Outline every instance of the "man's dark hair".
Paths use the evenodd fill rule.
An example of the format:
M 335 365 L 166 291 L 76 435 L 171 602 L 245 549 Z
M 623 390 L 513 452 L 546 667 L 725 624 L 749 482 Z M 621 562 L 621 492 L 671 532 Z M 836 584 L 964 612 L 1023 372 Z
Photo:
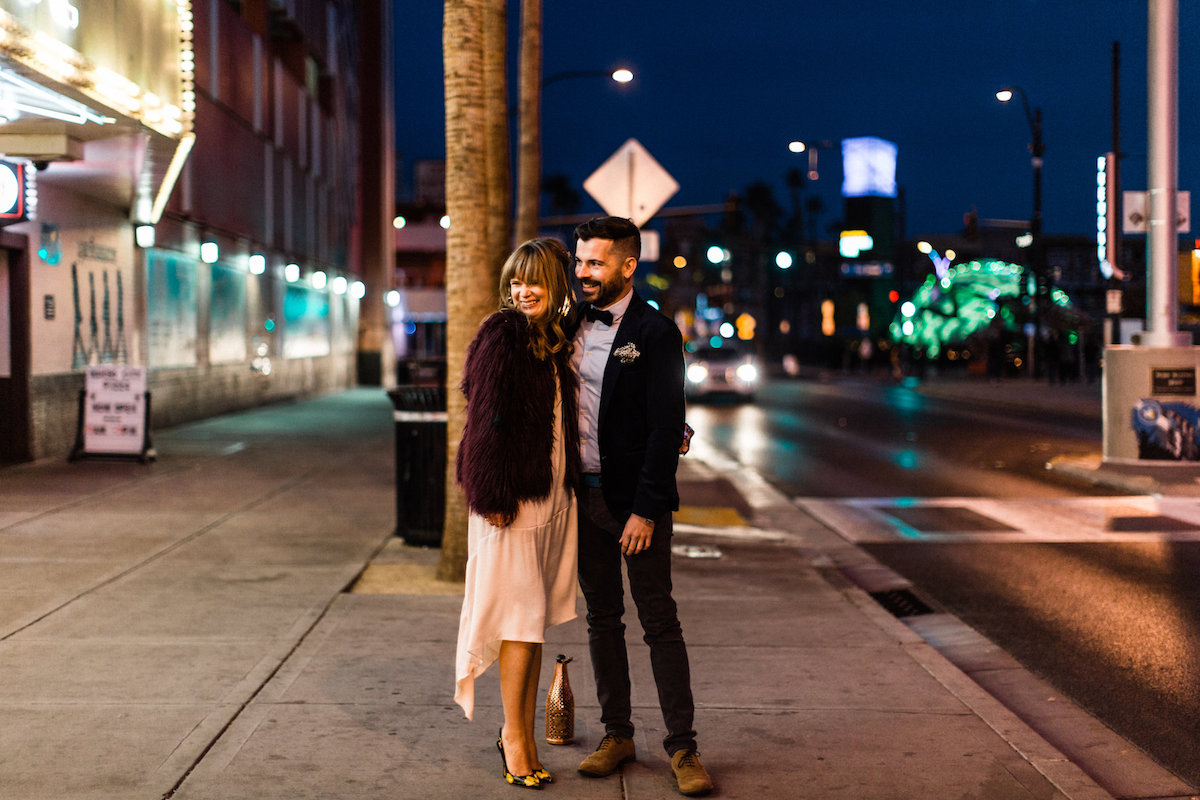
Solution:
M 595 238 L 612 240 L 615 248 L 621 253 L 640 260 L 641 246 L 640 234 L 636 225 L 629 219 L 612 216 L 591 219 L 577 226 L 574 232 L 575 239 L 585 241 Z

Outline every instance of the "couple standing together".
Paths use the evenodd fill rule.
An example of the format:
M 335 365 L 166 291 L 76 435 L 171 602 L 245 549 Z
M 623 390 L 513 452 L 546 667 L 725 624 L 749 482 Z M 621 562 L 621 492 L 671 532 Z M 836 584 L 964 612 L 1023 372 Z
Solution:
M 590 654 L 605 733 L 597 749 L 578 766 L 582 775 L 602 778 L 636 758 L 625 638 L 622 558 L 645 637 L 667 732 L 664 742 L 681 793 L 693 796 L 708 794 L 713 784 L 697 756 L 688 658 L 671 590 L 672 513 L 679 505 L 675 474 L 684 431 L 682 338 L 676 326 L 638 296 L 632 284 L 640 252 L 640 232 L 630 220 L 605 216 L 577 227 L 574 269 L 585 303 L 575 307 L 569 280 L 571 254 L 555 239 L 535 239 L 523 244 L 505 261 L 500 280 L 500 309 L 484 321 L 468 350 L 461 387 L 467 398 L 466 422 L 455 468 L 469 507 L 469 551 L 456 663 L 456 700 L 470 719 L 474 709 L 474 680 L 498 660 L 504 720 L 497 743 L 507 783 L 537 790 L 554 779 L 538 759 L 534 723 L 545 629 L 575 618 L 576 577 L 586 599 Z

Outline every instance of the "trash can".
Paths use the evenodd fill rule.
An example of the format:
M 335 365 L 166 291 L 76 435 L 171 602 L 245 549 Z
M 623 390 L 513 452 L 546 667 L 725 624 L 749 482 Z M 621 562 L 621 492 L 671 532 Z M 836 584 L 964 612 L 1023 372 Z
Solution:
M 447 435 L 446 395 L 444 387 L 402 386 L 387 390 L 394 407 L 396 474 L 397 485 L 396 500 L 397 535 L 411 545 L 440 546 L 445 518 L 445 486 Z

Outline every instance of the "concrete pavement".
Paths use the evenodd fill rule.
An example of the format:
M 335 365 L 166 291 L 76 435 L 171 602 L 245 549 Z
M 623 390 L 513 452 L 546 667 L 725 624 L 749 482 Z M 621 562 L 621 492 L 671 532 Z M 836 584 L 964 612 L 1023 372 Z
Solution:
M 0 800 L 180 798 L 512 798 L 501 778 L 493 737 L 501 719 L 495 668 L 481 680 L 476 721 L 468 723 L 452 703 L 454 646 L 462 586 L 433 580 L 438 551 L 412 547 L 395 538 L 392 408 L 382 390 L 362 390 L 233 415 L 156 433 L 157 463 L 47 460 L 0 471 Z M 997 700 L 917 630 L 884 609 L 861 587 L 881 578 L 877 564 L 766 484 L 701 441 L 683 461 L 675 581 L 693 666 L 701 752 L 723 798 L 1091 798 L 1128 797 L 1191 797 L 1193 791 L 1138 752 L 1095 733 L 1094 745 L 1112 765 L 1109 775 L 1090 775 L 1070 756 Z M 545 651 L 544 688 L 556 653 L 568 653 L 576 704 L 576 745 L 540 748 L 544 763 L 557 776 L 546 797 L 640 799 L 677 797 L 661 742 L 662 724 L 636 619 L 628 615 L 639 760 L 617 776 L 589 781 L 573 769 L 601 737 L 582 620 L 551 629 Z

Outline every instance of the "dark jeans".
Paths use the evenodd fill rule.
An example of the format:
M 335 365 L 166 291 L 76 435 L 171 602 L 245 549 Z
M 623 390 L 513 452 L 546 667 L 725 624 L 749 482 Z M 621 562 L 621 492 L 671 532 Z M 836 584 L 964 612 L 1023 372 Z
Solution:
M 628 657 L 625 638 L 623 586 L 619 540 L 624 524 L 611 516 L 599 488 L 581 487 L 579 491 L 579 579 L 587 604 L 590 653 L 605 732 L 624 738 L 633 738 Z M 694 707 L 686 648 L 672 595 L 671 558 L 672 519 L 670 512 L 657 521 L 650 548 L 640 554 L 624 557 L 631 591 L 650 652 L 651 663 L 667 733 L 663 744 L 670 755 L 685 749 L 695 750 Z

